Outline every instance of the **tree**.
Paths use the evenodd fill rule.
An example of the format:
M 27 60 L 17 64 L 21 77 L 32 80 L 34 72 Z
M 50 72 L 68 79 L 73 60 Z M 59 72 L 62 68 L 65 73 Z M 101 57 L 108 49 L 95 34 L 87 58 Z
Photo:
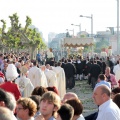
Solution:
M 96 42 L 95 47 L 95 52 L 96 52 L 100 53 L 103 47 L 104 48 L 108 48 L 109 43 L 108 40 L 104 39 L 103 39 L 98 42 Z
M 42 47 L 43 50 L 46 46 L 41 37 L 40 33 L 36 32 L 36 29 L 32 29 L 28 27 L 32 24 L 32 21 L 30 17 L 26 16 L 26 22 L 25 27 L 21 27 L 21 23 L 19 23 L 19 18 L 17 14 L 17 13 L 12 14 L 14 15 L 9 16 L 11 23 L 11 27 L 7 30 L 9 31 L 5 32 L 6 27 L 6 23 L 5 20 L 1 20 L 1 21 L 3 24 L 2 28 L 0 30 L 1 30 L 1 34 L 0 41 L 1 45 L 3 46 L 3 45 L 9 48 L 22 49 L 27 49 L 29 48 L 28 52 L 30 49 L 31 51 L 31 56 L 33 59 L 33 52 L 34 52 L 36 48 L 38 48 Z

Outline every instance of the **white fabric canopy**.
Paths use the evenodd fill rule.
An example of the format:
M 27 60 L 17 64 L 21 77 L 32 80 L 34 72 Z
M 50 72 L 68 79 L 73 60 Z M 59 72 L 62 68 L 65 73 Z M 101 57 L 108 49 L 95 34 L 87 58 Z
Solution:
M 94 38 L 88 38 L 90 37 L 86 38 L 64 38 L 64 46 L 67 47 L 81 47 L 84 46 L 82 47 L 87 46 L 92 46 L 94 43 Z

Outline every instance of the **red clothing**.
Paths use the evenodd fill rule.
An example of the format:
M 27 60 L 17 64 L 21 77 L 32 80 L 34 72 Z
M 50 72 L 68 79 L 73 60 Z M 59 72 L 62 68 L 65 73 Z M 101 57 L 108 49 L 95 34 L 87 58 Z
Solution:
M 12 82 L 12 81 L 8 81 L 2 84 L 0 84 L 0 88 L 4 89 L 5 91 L 10 92 L 14 95 L 16 100 L 17 100 L 21 97 L 21 93 L 20 93 L 18 85 Z
M 119 84 L 119 88 L 120 86 L 120 80 L 118 82 Z

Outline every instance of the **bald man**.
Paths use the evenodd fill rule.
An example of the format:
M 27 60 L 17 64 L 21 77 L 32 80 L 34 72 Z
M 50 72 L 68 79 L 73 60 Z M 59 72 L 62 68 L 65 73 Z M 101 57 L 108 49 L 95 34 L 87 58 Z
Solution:
M 77 94 L 76 94 L 72 92 L 67 92 L 64 96 L 62 100 L 62 103 L 66 103 L 64 102 L 72 98 L 77 98 L 78 100 L 78 98 Z
M 96 87 L 93 92 L 93 97 L 95 103 L 97 103 L 95 104 L 99 106 L 99 110 L 97 119 L 95 120 L 120 120 L 120 110 L 116 104 L 112 101 L 111 96 L 111 90 L 108 86 L 104 85 L 99 85 L 101 86 Z
M 65 94 L 63 98 L 62 103 L 64 103 L 68 100 L 72 99 L 73 98 L 79 99 L 77 95 L 78 94 L 76 94 L 72 92 L 69 92 Z M 80 116 L 81 119 L 79 120 L 85 120 L 82 114 Z

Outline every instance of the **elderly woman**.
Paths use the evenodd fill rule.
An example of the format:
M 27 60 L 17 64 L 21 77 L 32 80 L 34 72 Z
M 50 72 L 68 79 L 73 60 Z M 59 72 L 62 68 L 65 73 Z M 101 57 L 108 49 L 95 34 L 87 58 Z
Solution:
M 29 97 L 31 94 L 34 88 L 34 87 L 29 78 L 26 77 L 27 72 L 28 70 L 26 66 L 22 66 L 20 69 L 21 72 L 20 77 L 21 78 L 17 78 L 15 81 L 16 85 L 17 83 L 18 85 L 19 86 L 22 97 Z
M 34 116 L 37 110 L 37 106 L 35 102 L 31 99 L 29 98 L 21 98 L 17 101 L 16 114 L 17 112 L 17 117 L 21 120 L 34 120 Z
M 85 120 L 82 114 L 83 108 L 83 106 L 80 100 L 76 98 L 72 98 L 74 99 L 67 100 L 66 103 L 71 105 L 74 109 L 74 115 L 72 120 Z
M 14 64 L 8 64 L 8 66 L 6 70 L 6 76 L 7 82 L 4 83 L 0 85 L 0 88 L 4 89 L 5 91 L 10 92 L 14 95 L 16 100 L 18 100 L 21 96 L 19 89 L 19 86 L 13 82 L 18 76 L 18 74 L 16 68 Z

